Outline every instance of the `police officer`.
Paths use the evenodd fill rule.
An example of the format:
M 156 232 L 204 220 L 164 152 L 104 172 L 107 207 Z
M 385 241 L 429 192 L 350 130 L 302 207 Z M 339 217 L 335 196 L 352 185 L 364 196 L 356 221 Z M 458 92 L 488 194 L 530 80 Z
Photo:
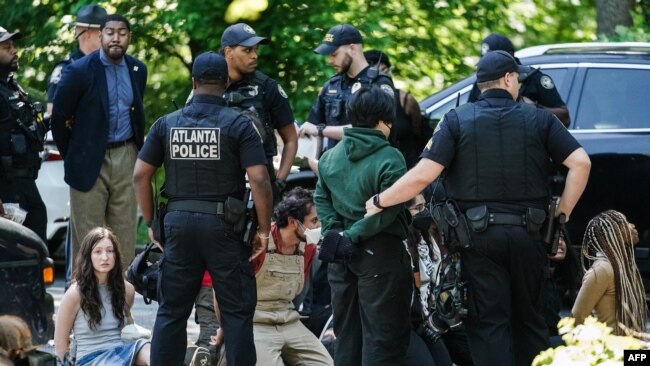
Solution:
M 515 102 L 519 89 L 518 76 L 523 69 L 507 51 L 487 52 L 478 63 L 477 78 L 482 93 L 479 102 L 465 104 L 447 113 L 438 126 L 416 166 L 391 187 L 365 202 L 368 215 L 412 198 L 446 170 L 445 186 L 449 198 L 456 200 L 461 213 L 465 213 L 473 228 L 469 230 L 470 241 L 463 244 L 471 247 L 461 249 L 463 273 L 469 284 L 469 315 L 465 322 L 472 357 L 475 365 L 530 365 L 534 357 L 547 346 L 547 328 L 541 312 L 541 293 L 547 254 L 541 240 L 540 227 L 545 218 L 549 200 L 549 190 L 545 167 L 549 158 L 568 167 L 566 182 L 557 211 L 569 217 L 587 182 L 591 163 L 586 152 L 552 113 L 524 103 Z
M 537 107 L 545 109 L 556 115 L 565 126 L 569 128 L 570 122 L 569 110 L 559 94 L 551 77 L 537 69 L 528 66 L 522 73 L 522 78 L 526 77 L 522 82 L 519 92 L 519 100 Z M 511 41 L 503 35 L 499 34 L 491 34 L 482 41 L 481 48 L 481 54 L 484 55 L 488 52 L 498 50 L 506 51 L 514 57 L 515 50 Z M 480 91 L 475 82 L 469 96 L 468 102 L 474 102 L 478 100 L 480 95 Z M 518 64 L 521 64 L 519 60 L 515 58 Z
M 76 51 L 70 54 L 63 60 L 56 64 L 51 74 L 48 84 L 48 96 L 47 113 L 51 115 L 52 109 L 52 104 L 58 83 L 61 77 L 64 68 L 73 62 L 91 53 L 100 48 L 100 29 L 101 21 L 108 15 L 105 9 L 95 4 L 82 6 L 77 13 L 76 21 L 72 24 L 75 28 L 75 38 L 78 42 L 78 47 Z
M 10 33 L 4 28 L 0 27 L 0 207 L 3 203 L 16 203 L 28 213 L 23 224 L 32 230 L 42 239 L 46 242 L 46 232 L 47 218 L 46 209 L 35 183 L 41 163 L 39 152 L 43 150 L 43 143 L 47 127 L 40 117 L 28 94 L 15 82 L 13 73 L 18 70 L 18 60 L 17 51 L 14 41 L 23 37 L 20 32 Z
M 229 82 L 224 96 L 230 107 L 237 107 L 240 111 L 253 112 L 251 118 L 260 120 L 257 127 L 263 139 L 265 152 L 268 160 L 267 164 L 271 180 L 274 185 L 274 202 L 278 202 L 280 193 L 284 188 L 297 151 L 297 135 L 292 111 L 288 100 L 288 96 L 281 86 L 273 79 L 257 70 L 258 50 L 260 44 L 269 44 L 268 39 L 257 35 L 253 28 L 243 22 L 229 26 L 223 33 L 221 40 L 221 51 L 228 64 Z M 273 166 L 273 157 L 278 154 L 275 133 L 276 129 L 283 142 L 282 155 L 277 175 Z
M 330 29 L 325 36 L 322 43 L 313 51 L 328 58 L 328 63 L 338 72 L 326 82 L 312 107 L 307 121 L 303 123 L 299 131 L 299 137 L 310 136 L 328 137 L 327 149 L 332 148 L 343 137 L 343 129 L 351 126 L 346 113 L 345 105 L 351 94 L 365 85 L 377 85 L 388 94 L 395 95 L 391 76 L 379 73 L 377 68 L 369 65 L 364 55 L 362 46 L 363 40 L 360 32 L 350 24 L 340 24 Z
M 137 200 L 145 221 L 150 227 L 153 214 L 151 179 L 158 167 L 164 163 L 166 195 L 169 199 L 164 224 L 165 228 L 164 255 L 159 286 L 160 303 L 153 332 L 151 365 L 182 365 L 186 341 L 186 324 L 206 269 L 214 280 L 214 288 L 221 311 L 222 325 L 227 338 L 226 347 L 228 365 L 255 365 L 256 361 L 253 339 L 253 317 L 256 301 L 255 282 L 251 260 L 265 250 L 270 230 L 272 195 L 264 151 L 258 134 L 250 121 L 225 105 L 223 97 L 228 75 L 226 62 L 222 56 L 212 52 L 197 56 L 192 69 L 194 98 L 184 108 L 162 117 L 154 124 L 139 155 L 134 171 L 134 184 Z M 242 200 L 246 188 L 244 174 L 248 175 L 252 192 L 256 205 L 259 228 L 254 243 L 253 253 L 243 245 L 240 232 L 235 232 L 235 224 L 244 212 L 236 210 L 238 205 L 246 205 Z M 154 240 L 151 228 L 149 228 L 150 239 Z

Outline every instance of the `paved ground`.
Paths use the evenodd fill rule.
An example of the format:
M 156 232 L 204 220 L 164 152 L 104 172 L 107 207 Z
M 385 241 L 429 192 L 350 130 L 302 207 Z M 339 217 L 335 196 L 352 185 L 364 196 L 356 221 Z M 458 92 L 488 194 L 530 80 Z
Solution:
M 136 293 L 135 302 L 131 311 L 134 319 L 138 325 L 151 330 L 153 327 L 158 307 L 157 302 L 153 302 L 149 305 L 145 304 L 142 296 Z M 47 292 L 53 295 L 55 307 L 55 315 L 58 310 L 64 291 L 64 280 L 62 267 L 57 266 L 55 272 L 57 275 L 54 284 L 47 288 Z M 198 336 L 199 332 L 199 327 L 194 320 L 194 311 L 188 321 L 187 331 L 188 335 L 188 344 L 194 342 Z M 54 352 L 53 343 L 51 340 L 49 345 L 41 347 L 41 351 Z

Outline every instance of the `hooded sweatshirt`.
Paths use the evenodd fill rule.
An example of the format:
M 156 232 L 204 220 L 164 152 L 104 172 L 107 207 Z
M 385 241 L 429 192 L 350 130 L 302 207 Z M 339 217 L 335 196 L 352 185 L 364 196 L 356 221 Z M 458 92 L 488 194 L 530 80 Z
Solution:
M 314 197 L 319 218 L 322 224 L 322 231 L 333 230 L 342 231 L 353 243 L 358 243 L 382 232 L 396 235 L 403 239 L 407 237 L 408 219 L 408 212 L 403 204 L 392 206 L 379 213 L 365 218 L 365 202 L 373 196 L 387 189 L 407 171 L 405 161 L 401 153 L 391 146 L 381 131 L 368 128 L 346 128 L 344 132 L 344 137 L 335 147 L 325 152 L 318 163 L 319 178 Z

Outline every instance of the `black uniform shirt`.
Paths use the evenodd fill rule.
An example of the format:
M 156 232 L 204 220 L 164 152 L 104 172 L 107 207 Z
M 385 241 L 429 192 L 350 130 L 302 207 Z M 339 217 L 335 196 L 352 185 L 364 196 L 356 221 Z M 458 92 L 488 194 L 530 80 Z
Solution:
M 240 162 L 241 169 L 256 165 L 265 165 L 267 160 L 262 147 L 260 137 L 253 127 L 252 123 L 238 123 L 242 120 L 237 119 L 235 124 L 228 129 L 229 137 L 239 142 Z M 159 167 L 163 164 L 165 156 L 165 138 L 168 133 L 168 126 L 164 123 L 164 119 L 159 119 L 151 128 L 142 148 L 139 153 L 138 158 L 154 166 Z M 194 95 L 190 103 L 183 108 L 183 112 L 188 114 L 196 118 L 197 117 L 213 114 L 217 108 L 226 108 L 224 99 L 220 97 L 210 95 L 201 94 Z
M 521 86 L 519 93 L 519 99 L 526 97 L 540 105 L 549 108 L 558 108 L 565 105 L 551 77 L 538 70 L 531 73 Z M 468 102 L 474 102 L 478 100 L 481 93 L 475 82 L 468 98 Z
M 332 79 L 329 79 L 324 85 L 310 111 L 308 121 L 314 124 L 326 124 L 326 108 L 325 95 L 330 92 Z M 333 78 L 340 75 L 341 81 L 341 89 L 350 95 L 350 89 L 361 79 L 368 79 L 367 75 L 370 65 L 360 72 L 354 78 L 350 78 L 346 73 L 340 74 L 336 74 Z M 388 93 L 394 96 L 395 92 L 392 80 L 390 77 L 384 74 L 379 74 L 372 82 L 373 85 L 377 85 Z M 343 125 L 350 123 L 345 115 Z
M 541 109 L 537 109 L 537 128 L 541 138 L 545 143 L 547 153 L 555 163 L 561 163 L 574 151 L 581 146 L 556 117 L 551 113 Z M 443 118 L 436 128 L 432 137 L 420 157 L 432 160 L 446 167 L 453 163 L 456 143 L 459 136 L 459 123 L 457 113 L 452 109 Z M 491 108 L 507 107 L 516 103 L 505 89 L 490 89 L 481 94 L 477 106 Z
M 263 103 L 266 115 L 270 118 L 269 124 L 275 129 L 279 129 L 294 122 L 293 113 L 286 93 L 280 85 L 272 78 L 266 77 L 263 85 L 259 85 L 260 90 L 257 91 L 263 94 Z M 229 93 L 237 91 L 241 88 L 245 88 L 251 85 L 256 85 L 255 74 L 260 72 L 256 72 L 244 75 L 244 78 L 238 82 L 228 85 L 226 92 Z

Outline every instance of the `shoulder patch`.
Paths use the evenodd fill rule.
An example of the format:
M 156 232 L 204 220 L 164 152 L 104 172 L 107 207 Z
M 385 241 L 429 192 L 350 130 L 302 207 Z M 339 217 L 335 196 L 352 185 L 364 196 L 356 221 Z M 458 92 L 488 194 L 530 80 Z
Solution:
M 433 135 L 432 138 L 429 140 L 424 149 L 427 150 L 429 150 L 431 147 L 433 143 Z
M 540 84 L 546 89 L 552 89 L 555 87 L 553 82 L 551 78 L 549 76 L 545 75 L 543 75 L 540 79 Z
M 60 81 L 62 73 L 63 67 L 63 65 L 59 64 L 53 69 L 49 82 L 51 84 L 56 84 Z
M 361 87 L 361 83 L 359 82 L 357 82 L 353 84 L 351 89 L 351 93 L 353 94 L 357 92 Z
M 380 87 L 383 91 L 392 96 L 394 96 L 394 90 L 390 86 L 386 84 L 382 84 Z
M 288 96 L 281 86 L 281 85 L 278 84 L 278 91 L 281 96 L 286 99 L 288 99 Z

